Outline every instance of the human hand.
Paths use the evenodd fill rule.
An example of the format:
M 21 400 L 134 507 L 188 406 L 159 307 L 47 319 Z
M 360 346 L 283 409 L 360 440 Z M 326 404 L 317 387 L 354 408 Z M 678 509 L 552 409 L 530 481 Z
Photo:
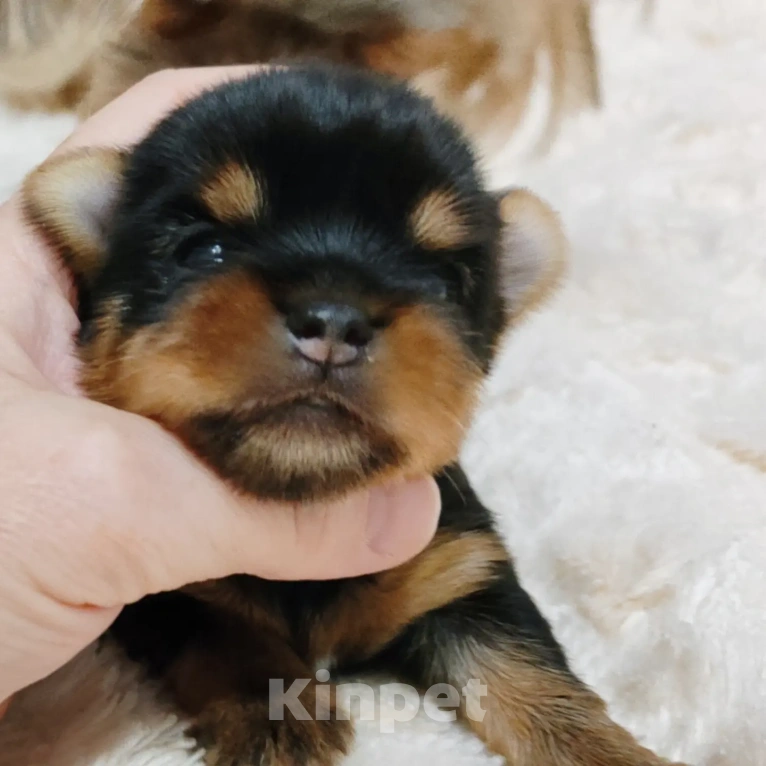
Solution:
M 372 572 L 402 563 L 425 547 L 433 535 L 439 512 L 439 494 L 431 478 L 374 489 L 331 504 L 305 507 L 259 503 L 235 495 L 170 435 L 152 422 L 84 399 L 77 391 L 73 335 L 77 328 L 71 285 L 52 254 L 22 223 L 17 197 L 0 207 L 3 254 L 0 260 L 0 632 L 0 710 L 11 694 L 51 673 L 100 635 L 113 621 L 123 606 L 153 592 L 175 589 L 191 582 L 243 572 L 274 579 L 326 579 Z M 128 145 L 141 138 L 162 115 L 205 87 L 252 70 L 240 67 L 165 72 L 149 77 L 82 125 L 57 151 L 83 146 Z

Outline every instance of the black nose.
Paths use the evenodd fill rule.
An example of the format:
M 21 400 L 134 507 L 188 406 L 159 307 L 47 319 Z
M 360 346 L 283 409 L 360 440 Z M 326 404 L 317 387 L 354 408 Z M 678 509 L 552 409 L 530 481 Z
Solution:
M 362 310 L 345 304 L 327 303 L 311 303 L 293 309 L 288 313 L 286 322 L 292 342 L 302 356 L 309 360 L 318 364 L 339 366 L 351 364 L 361 359 L 365 349 L 374 337 L 374 329 L 369 318 Z

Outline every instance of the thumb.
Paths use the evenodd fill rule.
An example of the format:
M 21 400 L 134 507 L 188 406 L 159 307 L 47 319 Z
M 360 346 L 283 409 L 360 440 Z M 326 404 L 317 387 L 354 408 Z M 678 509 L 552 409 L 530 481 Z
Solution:
M 244 572 L 272 579 L 326 579 L 358 575 L 396 566 L 419 552 L 432 539 L 439 513 L 439 493 L 432 478 L 375 488 L 332 503 L 305 506 L 260 502 L 236 494 L 163 429 L 148 420 L 84 400 L 43 393 L 30 405 L 15 406 L 12 417 L 21 427 L 12 442 L 20 473 L 33 453 L 41 474 L 25 484 L 33 496 L 24 498 L 9 550 L 34 551 L 24 557 L 38 587 L 62 603 L 115 608 L 153 592 L 175 589 L 191 582 Z M 45 424 L 45 441 L 29 427 L 29 423 Z M 6 475 L 20 475 L 11 468 Z

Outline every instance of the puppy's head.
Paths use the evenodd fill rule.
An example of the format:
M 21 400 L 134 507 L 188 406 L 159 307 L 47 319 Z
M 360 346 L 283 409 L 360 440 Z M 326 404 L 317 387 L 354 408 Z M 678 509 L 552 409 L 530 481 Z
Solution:
M 552 282 L 562 258 L 562 235 L 549 208 L 527 192 L 488 194 L 479 178 L 472 153 L 457 130 L 406 88 L 363 74 L 333 69 L 275 71 L 214 89 L 170 115 L 133 151 L 99 150 L 66 155 L 41 167 L 28 178 L 23 192 L 27 215 L 65 259 L 80 286 L 82 387 L 92 398 L 154 419 L 177 434 L 226 479 L 263 498 L 320 499 L 390 476 L 434 472 L 454 460 L 502 331 Z

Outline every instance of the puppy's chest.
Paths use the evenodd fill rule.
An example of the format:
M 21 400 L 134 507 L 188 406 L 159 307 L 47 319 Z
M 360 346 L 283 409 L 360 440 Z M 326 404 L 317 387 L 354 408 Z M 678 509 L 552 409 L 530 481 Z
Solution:
M 255 601 L 264 604 L 266 608 L 280 615 L 293 634 L 297 635 L 306 630 L 334 605 L 345 598 L 349 598 L 357 587 L 364 583 L 375 583 L 375 575 L 326 581 L 268 581 L 260 578 L 243 575 L 239 575 L 227 579 L 229 586 L 237 591 L 241 598 Z
M 340 659 L 335 654 L 333 645 L 324 641 L 318 644 L 316 638 L 337 609 L 351 603 L 358 603 L 359 609 L 376 609 L 374 599 L 359 604 L 359 594 L 369 586 L 374 589 L 378 579 L 376 575 L 327 581 L 269 581 L 246 575 L 237 575 L 218 582 L 219 596 L 215 600 L 216 609 L 239 621 L 243 631 L 258 631 L 269 630 L 288 644 L 310 667 L 333 669 Z

